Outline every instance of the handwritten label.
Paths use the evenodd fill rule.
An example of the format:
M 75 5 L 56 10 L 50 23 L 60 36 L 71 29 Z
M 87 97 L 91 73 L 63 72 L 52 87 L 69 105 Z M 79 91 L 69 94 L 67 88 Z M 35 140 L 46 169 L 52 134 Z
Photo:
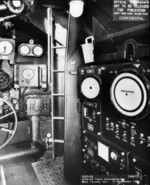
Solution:
M 149 0 L 114 0 L 113 3 L 113 20 L 116 21 L 149 21 Z

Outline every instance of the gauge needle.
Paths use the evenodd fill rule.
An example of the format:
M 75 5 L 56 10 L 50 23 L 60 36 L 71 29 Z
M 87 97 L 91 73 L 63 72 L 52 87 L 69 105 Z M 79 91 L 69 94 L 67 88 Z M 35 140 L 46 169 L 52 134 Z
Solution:
M 7 49 L 4 45 L 4 49 L 3 53 L 6 53 L 6 49 Z

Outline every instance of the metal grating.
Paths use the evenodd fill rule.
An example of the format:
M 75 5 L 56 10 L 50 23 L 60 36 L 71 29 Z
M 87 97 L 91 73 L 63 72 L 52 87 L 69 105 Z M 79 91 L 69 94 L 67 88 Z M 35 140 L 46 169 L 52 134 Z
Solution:
M 32 166 L 34 170 L 41 185 L 65 185 L 64 178 L 64 161 L 63 157 L 57 157 L 56 160 L 50 159 L 40 161 L 32 163 Z

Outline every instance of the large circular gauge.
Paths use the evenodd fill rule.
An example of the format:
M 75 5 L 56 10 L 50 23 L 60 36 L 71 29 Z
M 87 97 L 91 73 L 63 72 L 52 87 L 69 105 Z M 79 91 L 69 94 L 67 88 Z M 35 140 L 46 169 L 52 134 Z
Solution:
M 100 85 L 98 81 L 99 80 L 94 79 L 96 78 L 90 77 L 85 78 L 82 82 L 81 87 L 81 92 L 85 97 L 89 99 L 93 99 L 97 97 L 99 95 L 100 91 Z
M 1 41 L 0 44 L 0 54 L 5 55 L 9 55 L 13 50 L 13 45 L 8 41 Z
M 31 80 L 34 76 L 34 71 L 32 69 L 28 68 L 24 69 L 24 70 L 22 74 L 24 79 L 29 80 Z
M 19 52 L 21 55 L 25 55 L 29 54 L 30 50 L 30 48 L 26 45 L 22 44 L 21 46 L 20 44 L 19 51 Z
M 110 90 L 111 100 L 114 105 L 119 112 L 127 116 L 136 116 L 140 114 L 144 109 L 146 105 L 148 99 L 146 87 L 141 79 L 137 76 L 131 73 L 126 72 L 119 75 L 115 78 L 113 82 Z
M 38 57 L 42 55 L 43 53 L 43 48 L 40 46 L 35 46 L 33 49 L 33 51 L 34 55 L 38 56 Z

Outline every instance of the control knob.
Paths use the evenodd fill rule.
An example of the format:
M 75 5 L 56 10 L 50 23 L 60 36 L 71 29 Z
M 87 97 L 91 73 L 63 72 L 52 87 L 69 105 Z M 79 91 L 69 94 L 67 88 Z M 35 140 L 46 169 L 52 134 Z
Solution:
M 115 161 L 118 159 L 118 156 L 117 152 L 113 151 L 110 153 L 110 155 L 111 159 Z
M 136 184 L 140 184 L 140 182 L 141 181 L 138 180 L 134 181 Z

